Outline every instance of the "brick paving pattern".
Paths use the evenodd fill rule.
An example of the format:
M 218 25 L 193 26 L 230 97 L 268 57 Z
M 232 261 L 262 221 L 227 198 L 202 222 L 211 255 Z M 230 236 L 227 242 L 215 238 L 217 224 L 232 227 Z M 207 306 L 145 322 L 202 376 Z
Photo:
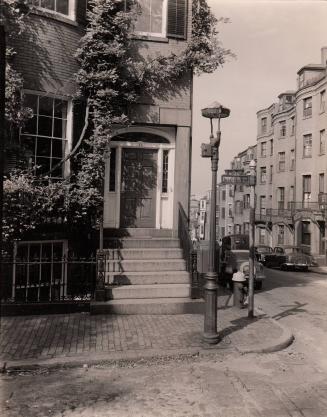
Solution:
M 0 360 L 17 360 L 37 358 L 43 359 L 66 356 L 89 355 L 99 353 L 143 351 L 149 349 L 160 350 L 169 354 L 169 350 L 202 347 L 203 316 L 198 314 L 172 315 L 128 315 L 124 316 L 106 315 L 99 315 L 91 316 L 87 313 L 76 313 L 55 315 L 3 317 L 1 321 L 0 352 Z M 247 319 L 247 311 L 230 307 L 231 298 L 219 297 L 218 325 L 222 339 L 219 347 L 254 346 L 262 342 L 277 339 L 283 331 L 262 315 L 251 321 Z

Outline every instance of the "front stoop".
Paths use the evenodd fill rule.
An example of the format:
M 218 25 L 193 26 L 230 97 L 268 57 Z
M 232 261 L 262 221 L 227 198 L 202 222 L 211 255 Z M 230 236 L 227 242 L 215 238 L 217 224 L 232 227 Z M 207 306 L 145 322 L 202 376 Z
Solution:
M 98 298 L 90 304 L 90 314 L 199 314 L 203 312 L 203 300 L 191 300 L 191 278 L 186 269 L 186 263 L 183 256 L 179 240 L 173 237 L 143 236 L 135 236 L 115 238 L 106 240 L 105 277 L 105 298 Z

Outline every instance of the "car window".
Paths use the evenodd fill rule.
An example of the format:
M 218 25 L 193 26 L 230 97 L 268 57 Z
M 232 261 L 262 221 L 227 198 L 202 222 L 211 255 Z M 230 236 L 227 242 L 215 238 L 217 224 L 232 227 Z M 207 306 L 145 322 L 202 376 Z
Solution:
M 278 253 L 283 253 L 284 252 L 283 248 L 279 247 L 275 247 L 275 252 Z

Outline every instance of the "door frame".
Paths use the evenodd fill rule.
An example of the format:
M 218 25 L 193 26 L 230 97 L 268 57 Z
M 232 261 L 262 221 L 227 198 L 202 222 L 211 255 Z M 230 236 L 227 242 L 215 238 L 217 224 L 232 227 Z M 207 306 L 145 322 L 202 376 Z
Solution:
M 116 177 L 115 184 L 115 217 L 114 228 L 120 229 L 120 226 L 121 182 L 122 149 L 126 148 L 149 149 L 157 150 L 157 173 L 156 196 L 155 228 L 158 229 L 162 228 L 162 199 L 169 199 L 169 192 L 167 196 L 161 192 L 162 188 L 162 174 L 163 152 L 165 150 L 169 150 L 169 181 L 173 196 L 171 203 L 171 209 L 173 209 L 174 199 L 174 183 L 175 161 L 175 143 L 164 144 L 160 143 L 135 142 L 121 141 L 111 141 L 109 147 L 110 148 L 116 148 L 116 169 L 115 173 Z M 109 167 L 110 162 L 108 157 L 106 164 L 105 177 L 105 184 L 109 184 L 110 166 Z M 110 191 L 108 194 L 112 194 Z

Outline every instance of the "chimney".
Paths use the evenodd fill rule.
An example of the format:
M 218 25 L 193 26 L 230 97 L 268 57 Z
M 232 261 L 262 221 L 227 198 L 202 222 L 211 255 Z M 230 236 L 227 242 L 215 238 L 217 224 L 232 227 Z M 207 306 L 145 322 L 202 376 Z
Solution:
M 327 46 L 321 48 L 321 61 L 322 65 L 326 66 L 327 68 Z

